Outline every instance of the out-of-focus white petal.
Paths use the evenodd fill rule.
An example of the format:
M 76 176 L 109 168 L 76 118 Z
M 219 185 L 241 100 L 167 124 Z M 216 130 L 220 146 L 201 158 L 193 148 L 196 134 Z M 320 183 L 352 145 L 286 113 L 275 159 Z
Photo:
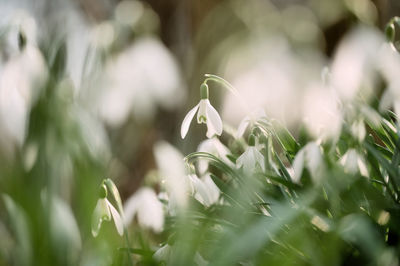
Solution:
M 202 180 L 205 185 L 207 189 L 208 194 L 210 199 L 210 204 L 213 204 L 217 202 L 219 198 L 220 194 L 220 190 L 219 189 L 211 178 L 209 174 L 202 177 Z
M 192 182 L 195 192 L 195 198 L 201 203 L 206 206 L 209 206 L 211 203 L 211 201 L 208 194 L 207 189 L 203 182 L 195 175 L 189 175 L 188 177 L 191 182 Z
M 157 261 L 159 262 L 164 261 L 168 261 L 172 251 L 172 247 L 170 245 L 166 244 L 160 248 L 153 254 L 153 258 Z
M 72 211 L 68 204 L 60 198 L 54 197 L 52 200 L 52 209 L 50 213 L 50 220 L 51 222 L 50 226 L 51 234 L 50 234 L 55 245 L 59 245 L 62 247 L 67 247 L 67 249 L 63 252 L 67 252 L 69 256 L 77 258 L 81 247 L 81 238 L 78 226 Z
M 137 215 L 138 221 L 141 226 L 150 228 L 157 232 L 161 232 L 164 224 L 164 218 L 163 207 L 161 203 L 152 189 L 144 187 L 140 189 L 125 202 L 124 209 L 125 216 L 124 219 L 124 223 L 127 224 L 131 223 L 131 222 L 136 213 Z
M 358 170 L 357 159 L 358 159 L 356 151 L 353 149 L 349 149 L 343 156 L 340 160 L 340 164 L 342 164 L 346 172 L 353 174 L 357 172 Z
M 240 123 L 237 130 L 236 134 L 236 138 L 238 138 L 242 137 L 245 131 L 249 125 L 250 123 L 250 117 L 246 116 Z
M 315 176 L 322 162 L 322 156 L 320 148 L 315 142 L 311 142 L 306 145 L 306 150 L 305 159 L 307 166 L 311 172 L 311 174 Z
M 256 164 L 258 164 L 261 168 L 264 172 L 265 171 L 265 167 L 264 156 L 254 147 L 250 147 L 252 151 Z
M 229 150 L 218 138 L 214 137 L 215 138 L 206 139 L 200 143 L 197 149 L 198 152 L 205 152 L 210 153 L 218 157 L 228 165 L 234 168 L 234 164 L 227 157 L 227 156 L 230 152 Z M 208 160 L 204 159 L 199 159 L 198 162 L 198 169 L 200 174 L 204 174 L 206 171 L 208 167 Z
M 111 219 L 111 215 L 109 207 L 107 202 L 106 199 L 99 199 L 94 210 L 92 217 L 92 234 L 95 238 L 97 236 L 100 230 L 102 222 L 105 221 L 110 221 Z
M 305 152 L 302 148 L 296 155 L 293 162 L 292 167 L 293 165 L 294 174 L 292 177 L 292 181 L 295 183 L 299 183 L 303 171 L 304 165 L 304 159 L 305 161 L 304 154 Z
M 357 151 L 353 149 L 349 149 L 342 157 L 339 162 L 342 166 L 343 165 L 345 172 L 352 174 L 359 172 L 364 176 L 367 177 L 369 176 L 367 167 L 363 158 Z
M 332 68 L 332 83 L 340 98 L 345 101 L 353 99 L 361 88 L 367 88 L 374 84 L 374 62 L 376 59 L 380 47 L 383 43 L 383 39 L 382 34 L 372 28 L 360 27 L 351 31 L 341 42 L 334 57 Z
M 189 189 L 189 185 L 186 176 L 184 163 L 183 156 L 177 149 L 168 143 L 164 141 L 160 141 L 155 144 L 154 149 L 155 158 L 161 175 L 165 180 L 166 189 L 169 194 L 170 202 L 177 205 L 178 207 L 182 207 L 186 206 L 187 200 L 187 193 Z
M 332 139 L 336 139 L 340 133 L 342 125 L 342 113 L 339 108 L 337 100 L 334 94 L 321 84 L 313 84 L 308 89 L 304 96 L 303 109 L 303 113 L 304 121 L 309 131 L 314 137 L 324 139 L 322 140 Z
M 207 124 L 208 129 L 207 133 L 207 137 L 210 138 L 215 134 L 220 135 L 222 134 L 223 127 L 221 118 L 220 117 L 218 113 L 215 109 L 210 103 L 209 100 L 206 100 L 207 106 L 206 104 Z
M 393 104 L 394 95 L 392 93 L 390 89 L 386 89 L 383 93 L 380 100 L 379 105 L 379 111 L 386 111 L 390 109 L 390 108 Z
M 357 120 L 359 121 L 355 121 L 351 126 L 351 132 L 354 137 L 359 141 L 363 141 L 366 135 L 366 130 L 364 125 L 364 121 L 362 120 Z
M 198 109 L 200 104 L 198 104 L 188 112 L 183 121 L 181 127 L 181 135 L 182 139 L 184 139 L 189 129 L 191 123 L 195 114 Z
M 111 214 L 118 233 L 122 236 L 123 234 L 124 228 L 122 219 L 119 213 L 110 202 L 106 199 L 106 201 L 110 209 Z

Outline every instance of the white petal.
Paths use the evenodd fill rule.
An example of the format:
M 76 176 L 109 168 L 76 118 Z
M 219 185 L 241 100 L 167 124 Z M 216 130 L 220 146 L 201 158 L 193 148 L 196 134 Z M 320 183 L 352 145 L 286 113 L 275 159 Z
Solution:
M 202 180 L 207 189 L 209 196 L 211 202 L 209 203 L 213 204 L 217 202 L 219 198 L 220 194 L 220 190 L 219 189 L 212 179 L 209 174 L 202 178 Z
M 292 181 L 295 183 L 299 183 L 300 181 L 300 180 L 304 166 L 304 149 L 301 149 L 296 155 L 293 162 L 292 167 L 293 165 L 294 174 L 292 177 Z
M 369 177 L 369 175 L 368 171 L 367 166 L 363 158 L 360 156 L 358 159 L 358 165 L 361 175 L 366 176 L 364 177 Z
M 207 104 L 206 112 L 207 114 L 207 129 L 208 127 L 207 136 L 209 138 L 211 138 L 214 134 L 221 135 L 223 130 L 222 121 L 218 113 L 208 100 L 206 100 Z
M 188 177 L 194 188 L 195 198 L 201 203 L 206 206 L 209 206 L 209 199 L 207 194 L 206 189 L 204 185 L 200 179 L 195 175 L 188 175 Z
M 183 156 L 175 147 L 168 143 L 164 141 L 160 141 L 155 144 L 154 149 L 154 153 L 157 165 L 160 172 L 161 177 L 165 179 L 165 186 L 170 198 L 170 202 L 174 202 L 173 204 L 180 207 L 185 207 L 187 200 L 187 193 L 190 188 L 186 176 Z
M 181 135 L 182 139 L 184 139 L 189 129 L 189 127 L 198 108 L 199 108 L 199 104 L 198 104 L 188 112 L 183 121 L 181 127 Z
M 164 218 L 163 207 L 161 203 L 152 189 L 148 188 L 141 188 L 138 194 L 139 202 L 138 217 L 138 221 L 141 226 L 147 227 L 153 229 L 154 232 L 161 232 L 163 228 L 164 222 Z
M 314 177 L 316 177 L 318 169 L 319 169 L 322 163 L 322 156 L 320 148 L 315 142 L 310 142 L 312 143 L 307 144 L 305 149 L 306 151 L 305 158 L 306 164 L 311 173 Z
M 253 148 L 251 149 L 256 163 L 258 163 L 262 170 L 265 171 L 265 164 L 264 157 L 255 147 L 251 147 Z
M 107 200 L 106 200 L 111 212 L 112 218 L 113 216 L 114 223 L 118 232 L 122 237 L 123 234 L 123 223 L 120 214 L 118 212 L 111 203 Z
M 170 245 L 167 244 L 157 250 L 154 254 L 153 257 L 156 261 L 168 261 L 172 250 Z
M 249 147 L 237 160 L 237 166 L 238 168 L 243 167 L 243 169 L 246 174 L 250 174 L 254 169 L 256 161 L 254 157 L 254 153 L 250 148 L 252 147 Z
M 107 203 L 105 199 L 99 199 L 97 202 L 95 209 L 92 216 L 92 234 L 95 238 L 97 236 L 100 230 L 102 222 L 105 220 L 109 221 L 110 219 L 111 221 L 111 216 L 109 208 Z
M 393 103 L 394 96 L 390 90 L 391 89 L 386 89 L 383 93 L 380 100 L 379 107 L 379 111 L 384 111 L 389 110 Z

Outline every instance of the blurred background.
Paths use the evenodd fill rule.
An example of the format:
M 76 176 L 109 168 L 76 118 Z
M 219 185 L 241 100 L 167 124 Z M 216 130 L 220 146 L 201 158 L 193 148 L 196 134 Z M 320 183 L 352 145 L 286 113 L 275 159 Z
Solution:
M 351 61 L 340 62 L 338 48 L 347 34 L 356 31 L 349 43 L 360 46 L 341 49 L 349 53 L 362 50 L 361 57 L 378 47 L 374 43 L 383 38 L 380 32 L 391 17 L 400 13 L 400 2 L 396 0 L 220 0 L 185 1 L 173 0 L 124 1 L 110 0 L 0 0 L 0 192 L 11 196 L 25 211 L 31 222 L 26 228 L 41 228 L 32 232 L 31 237 L 43 245 L 42 265 L 50 261 L 52 256 L 73 257 L 63 253 L 63 246 L 56 252 L 50 247 L 57 235 L 45 233 L 58 225 L 42 218 L 46 211 L 37 205 L 58 202 L 55 208 L 73 210 L 76 222 L 64 212 L 66 224 L 64 234 L 78 229 L 85 240 L 90 234 L 90 226 L 87 222 L 95 205 L 98 187 L 103 178 L 111 177 L 120 191 L 123 201 L 131 195 L 143 184 L 152 182 L 152 170 L 156 168 L 152 146 L 159 140 L 166 140 L 176 146 L 185 154 L 195 151 L 199 142 L 204 139 L 206 127 L 193 123 L 185 141 L 180 138 L 180 125 L 185 115 L 199 100 L 199 87 L 206 73 L 218 74 L 235 86 L 245 104 L 240 102 L 216 83 L 210 84 L 210 100 L 219 112 L 228 129 L 222 136 L 223 141 L 230 127 L 235 129 L 244 116 L 263 108 L 269 117 L 278 119 L 295 132 L 307 112 L 308 95 L 316 80 L 321 80 L 321 70 L 337 57 L 337 64 L 353 66 Z M 10 235 L 10 223 L 4 223 L 5 212 L 12 204 L 1 204 L 0 210 L 1 262 L 6 262 L 13 252 L 14 241 L 21 241 L 30 234 L 19 232 L 16 239 Z M 54 195 L 59 201 L 45 201 Z M 74 238 L 71 243 L 86 243 Z M 86 258 L 92 258 L 94 254 L 85 254 Z

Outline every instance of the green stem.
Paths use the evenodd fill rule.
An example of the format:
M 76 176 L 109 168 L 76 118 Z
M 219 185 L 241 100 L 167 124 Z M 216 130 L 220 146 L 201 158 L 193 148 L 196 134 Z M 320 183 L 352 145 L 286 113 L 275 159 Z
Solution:
M 229 82 L 222 78 L 216 75 L 210 74 L 205 74 L 206 79 L 205 79 L 204 83 L 206 83 L 209 81 L 213 81 L 218 83 L 222 85 L 238 99 L 240 104 L 241 105 L 244 110 L 245 108 L 246 113 L 249 113 L 249 109 L 247 105 L 243 100 L 239 93 L 238 92 Z

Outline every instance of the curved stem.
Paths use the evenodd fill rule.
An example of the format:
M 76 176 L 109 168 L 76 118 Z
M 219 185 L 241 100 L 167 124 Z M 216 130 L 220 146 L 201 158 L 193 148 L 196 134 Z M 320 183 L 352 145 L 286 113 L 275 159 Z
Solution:
M 243 109 L 245 109 L 246 113 L 249 113 L 249 109 L 247 105 L 243 100 L 239 93 L 229 82 L 222 78 L 216 75 L 210 74 L 205 74 L 206 79 L 205 79 L 204 83 L 206 83 L 209 81 L 213 81 L 218 83 L 222 85 L 236 97 L 238 98 L 239 102 Z

